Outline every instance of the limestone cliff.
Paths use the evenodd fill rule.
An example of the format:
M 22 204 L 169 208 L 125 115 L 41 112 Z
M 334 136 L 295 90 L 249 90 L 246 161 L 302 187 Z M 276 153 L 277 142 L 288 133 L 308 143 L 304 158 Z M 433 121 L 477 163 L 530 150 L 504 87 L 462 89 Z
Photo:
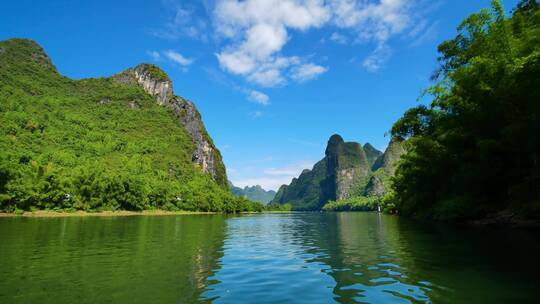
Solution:
M 225 168 L 220 152 L 215 146 L 207 132 L 199 112 L 193 103 L 179 96 L 174 95 L 172 83 L 166 73 L 156 66 L 149 64 L 142 64 L 112 77 L 117 81 L 123 83 L 140 85 L 147 93 L 154 97 L 159 105 L 171 108 L 178 121 L 187 131 L 195 145 L 195 149 L 192 153 L 192 160 L 201 167 L 202 171 L 208 174 L 221 186 L 227 188 L 227 180 Z
M 328 142 L 324 158 L 315 165 L 312 170 L 304 170 L 298 178 L 294 178 L 290 185 L 283 185 L 278 191 L 272 203 L 284 204 L 289 203 L 297 210 L 319 210 L 327 202 L 333 200 L 341 200 L 358 196 L 382 196 L 385 192 L 389 177 L 393 175 L 401 155 L 405 152 L 402 142 L 393 139 L 383 154 L 368 143 L 363 146 L 354 142 L 345 142 L 340 135 L 332 135 Z
M 295 209 L 304 210 L 319 210 L 328 200 L 344 199 L 361 193 L 362 185 L 365 185 L 371 172 L 369 163 L 365 152 L 360 144 L 353 142 L 344 142 L 343 138 L 337 134 L 330 137 L 325 153 L 325 157 L 322 160 L 315 164 L 312 170 L 304 170 L 298 178 L 293 179 L 290 185 L 281 187 L 275 197 L 272 203 L 291 203 Z
M 358 143 L 350 142 L 345 143 L 340 135 L 333 135 L 330 139 L 325 153 L 327 161 L 327 171 L 334 182 L 335 186 L 335 196 L 337 200 L 345 199 L 353 195 L 359 183 L 366 179 L 370 172 L 370 167 L 365 153 L 362 146 Z

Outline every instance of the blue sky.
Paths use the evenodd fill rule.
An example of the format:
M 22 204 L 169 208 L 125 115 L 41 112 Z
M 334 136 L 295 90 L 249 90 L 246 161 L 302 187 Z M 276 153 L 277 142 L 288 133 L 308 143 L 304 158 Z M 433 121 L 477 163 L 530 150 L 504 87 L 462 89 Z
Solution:
M 172 77 L 175 93 L 196 102 L 207 128 L 223 155 L 230 179 L 239 186 L 259 184 L 268 189 L 276 189 L 323 157 L 326 142 L 333 133 L 341 134 L 346 141 L 369 142 L 383 151 L 389 139 L 385 134 L 406 109 L 416 104 L 422 89 L 430 85 L 429 77 L 436 67 L 437 45 L 444 40 L 453 37 L 457 24 L 471 13 L 489 5 L 489 0 L 256 0 L 226 0 L 182 1 L 178 0 L 131 1 L 19 0 L 4 2 L 0 13 L 0 40 L 17 37 L 34 39 L 44 47 L 61 73 L 72 78 L 108 76 L 143 62 L 156 63 Z M 516 5 L 517 0 L 504 0 L 508 11 Z

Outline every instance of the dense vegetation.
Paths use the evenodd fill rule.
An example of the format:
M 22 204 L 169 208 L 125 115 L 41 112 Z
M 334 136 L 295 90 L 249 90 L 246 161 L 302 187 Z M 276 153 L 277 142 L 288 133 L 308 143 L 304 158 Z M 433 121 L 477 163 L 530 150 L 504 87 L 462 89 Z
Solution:
M 322 209 L 325 211 L 372 211 L 377 210 L 377 208 L 380 204 L 380 198 L 373 196 L 365 197 L 367 196 L 358 196 L 342 200 L 336 201 L 330 201 L 324 205 Z
M 453 39 L 439 45 L 440 67 L 434 77 L 438 82 L 426 91 L 434 97 L 430 106 L 421 105 L 407 111 L 391 130 L 394 137 L 409 138 L 408 153 L 404 156 L 393 181 L 393 201 L 402 214 L 442 219 L 471 219 L 501 212 L 508 212 L 527 217 L 540 218 L 540 6 L 537 1 L 527 0 L 520 3 L 508 19 L 499 1 L 493 1 L 491 10 L 486 9 L 470 16 L 458 27 L 458 35 Z
M 261 210 L 263 205 L 252 203 L 244 198 L 238 198 L 218 185 L 192 162 L 193 143 L 186 131 L 175 119 L 168 109 L 157 105 L 154 99 L 139 86 L 119 83 L 110 78 L 72 80 L 60 75 L 41 48 L 32 41 L 17 39 L 0 42 L 0 211 L 43 209 L 114 210 L 120 209 L 133 210 L 153 209 L 216 211 L 229 212 Z M 158 73 L 164 73 L 156 67 Z
M 277 211 L 286 212 L 291 211 L 293 210 L 293 206 L 289 203 L 281 204 L 275 203 L 271 203 L 267 205 L 266 205 L 264 209 L 267 211 Z
M 290 203 L 294 210 L 320 210 L 327 202 L 345 197 L 363 195 L 370 178 L 374 173 L 372 167 L 377 160 L 383 157 L 383 153 L 377 150 L 368 143 L 363 146 L 355 142 L 345 142 L 341 136 L 335 134 L 329 138 L 324 158 L 315 164 L 312 170 L 305 169 L 298 178 L 294 178 L 290 184 L 281 186 L 271 203 L 280 204 Z

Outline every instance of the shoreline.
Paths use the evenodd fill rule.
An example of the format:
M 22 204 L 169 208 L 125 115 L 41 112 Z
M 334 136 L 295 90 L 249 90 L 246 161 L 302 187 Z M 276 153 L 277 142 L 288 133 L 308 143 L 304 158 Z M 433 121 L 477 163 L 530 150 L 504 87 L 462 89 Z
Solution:
M 113 217 L 136 216 L 161 216 L 184 215 L 203 215 L 222 214 L 217 212 L 189 211 L 177 211 L 155 210 L 131 211 L 126 210 L 112 211 L 99 211 L 91 212 L 79 210 L 80 211 L 63 211 L 41 210 L 35 211 L 28 211 L 21 214 L 4 212 L 0 212 L 0 218 L 25 217 L 31 218 L 46 217 Z

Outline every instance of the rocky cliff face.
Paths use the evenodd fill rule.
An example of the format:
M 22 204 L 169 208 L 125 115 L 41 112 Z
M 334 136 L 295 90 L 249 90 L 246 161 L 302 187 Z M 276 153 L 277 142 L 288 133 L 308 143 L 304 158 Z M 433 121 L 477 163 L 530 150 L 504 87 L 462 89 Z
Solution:
M 169 104 L 173 96 L 172 82 L 168 78 L 163 72 L 156 67 L 151 65 L 146 64 L 142 64 L 132 69 L 133 75 L 136 79 L 138 84 L 142 86 L 147 93 L 155 97 L 157 102 L 161 105 L 165 105 Z
M 363 148 L 360 144 L 352 142 L 345 142 L 341 136 L 337 135 L 333 135 L 328 142 L 324 158 L 315 165 L 312 170 L 304 170 L 300 176 L 292 181 L 290 185 L 281 187 L 275 197 L 272 203 L 291 203 L 295 209 L 304 210 L 318 210 L 329 200 L 344 199 L 358 194 L 363 185 L 367 183 L 371 171 L 369 162 Z
M 341 136 L 333 135 L 329 140 L 325 153 L 325 157 L 314 166 L 313 170 L 306 170 L 297 178 L 293 179 L 290 185 L 284 185 L 280 188 L 272 202 L 282 204 L 291 203 L 296 210 L 318 210 L 326 203 L 331 200 L 341 200 L 356 196 L 382 196 L 385 192 L 385 183 L 394 172 L 401 156 L 405 151 L 401 142 L 393 139 L 384 153 L 380 152 L 368 143 L 363 146 L 354 142 L 345 142 Z
M 338 200 L 345 199 L 349 197 L 353 194 L 357 184 L 367 177 L 370 172 L 370 166 L 367 159 L 366 154 L 360 144 L 352 142 L 345 143 L 340 135 L 333 135 L 330 139 L 325 153 L 327 160 L 327 171 L 329 174 L 335 185 L 335 198 Z
M 191 137 L 194 144 L 195 148 L 192 154 L 192 160 L 201 167 L 202 171 L 208 174 L 222 187 L 227 187 L 227 180 L 225 168 L 220 152 L 213 143 L 205 128 L 200 114 L 193 103 L 178 96 L 174 95 L 172 83 L 167 74 L 157 67 L 149 64 L 141 64 L 118 75 L 113 76 L 115 80 L 123 83 L 140 85 L 146 92 L 155 98 L 157 103 L 172 109 L 178 121 L 186 130 Z

